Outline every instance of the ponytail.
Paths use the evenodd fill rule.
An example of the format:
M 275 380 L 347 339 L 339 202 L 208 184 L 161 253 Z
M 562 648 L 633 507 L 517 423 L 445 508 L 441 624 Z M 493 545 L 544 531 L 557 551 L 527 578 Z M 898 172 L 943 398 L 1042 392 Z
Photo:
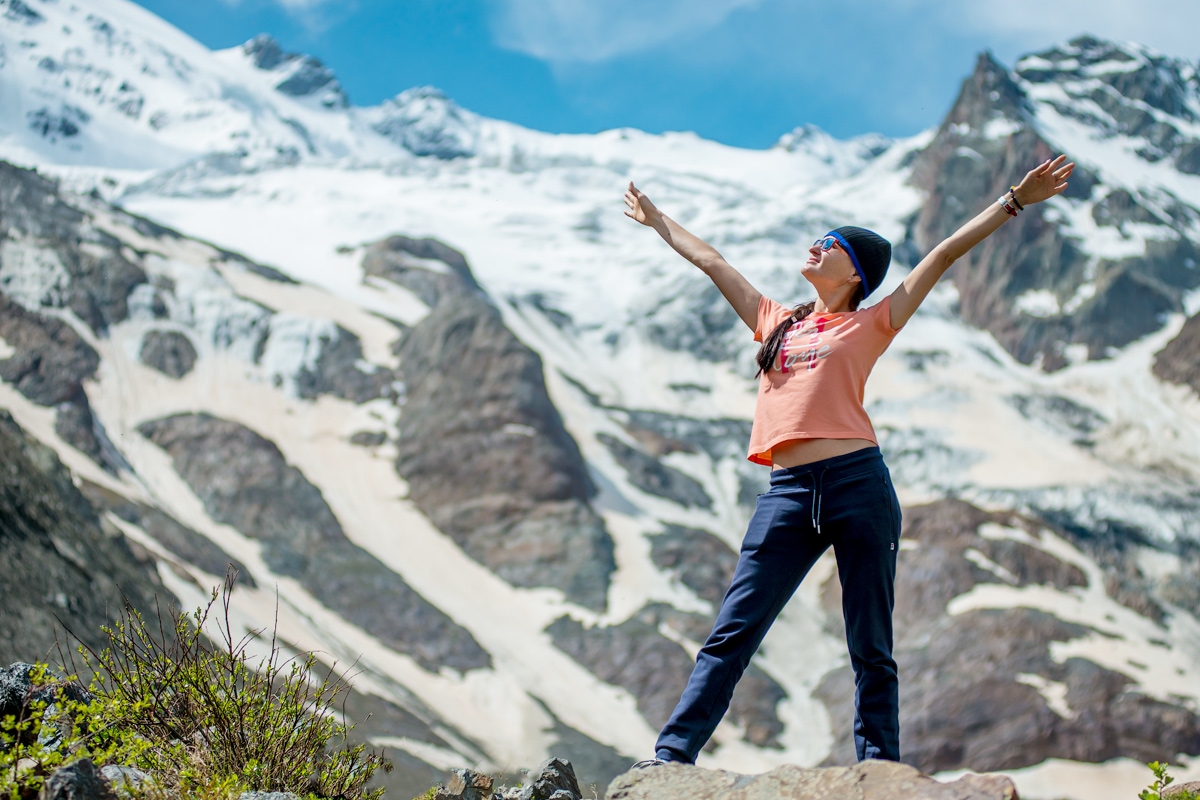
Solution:
M 772 368 L 777 357 L 786 333 L 794 324 L 803 320 L 813 312 L 815 307 L 815 301 L 810 301 L 796 306 L 790 315 L 782 320 L 763 341 L 756 356 L 756 362 L 759 368 L 755 377 L 761 376 Z M 857 286 L 850 300 L 850 311 L 856 311 L 864 296 L 861 281 Z

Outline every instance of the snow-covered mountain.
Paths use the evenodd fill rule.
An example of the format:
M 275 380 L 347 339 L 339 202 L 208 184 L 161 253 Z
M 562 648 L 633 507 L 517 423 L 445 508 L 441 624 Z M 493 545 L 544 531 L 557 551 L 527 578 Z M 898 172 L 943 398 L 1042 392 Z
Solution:
M 411 89 L 374 108 L 353 107 L 328 67 L 265 38 L 213 53 L 127 0 L 2 0 L 0 21 L 0 157 L 42 174 L 0 166 L 0 402 L 24 433 L 56 452 L 105 529 L 155 560 L 163 587 L 194 605 L 231 561 L 244 571 L 235 609 L 247 628 L 272 622 L 278 586 L 282 638 L 361 668 L 353 713 L 374 711 L 362 732 L 400 757 L 397 788 L 420 791 L 450 765 L 511 769 L 562 753 L 599 783 L 647 752 L 680 690 L 721 595 L 764 472 L 743 458 L 754 399 L 749 335 L 704 278 L 622 215 L 621 191 L 631 179 L 781 302 L 805 298 L 797 266 L 812 238 L 844 222 L 874 227 L 898 245 L 887 292 L 927 247 L 1054 150 L 1081 163 L 1069 195 L 1027 211 L 955 268 L 877 366 L 866 398 L 907 511 L 896 605 L 905 757 L 926 770 L 1012 769 L 1025 797 L 1092 797 L 1131 794 L 1145 782 L 1139 760 L 1200 757 L 1200 337 L 1197 246 L 1200 241 L 1200 91 L 1194 66 L 1137 47 L 1082 38 L 1006 68 L 984 55 L 942 126 L 909 140 L 837 139 L 804 125 L 764 152 L 734 149 L 687 134 L 548 135 L 473 114 L 432 88 Z M 768 637 L 704 760 L 741 771 L 846 760 L 850 693 L 832 558 L 822 560 Z

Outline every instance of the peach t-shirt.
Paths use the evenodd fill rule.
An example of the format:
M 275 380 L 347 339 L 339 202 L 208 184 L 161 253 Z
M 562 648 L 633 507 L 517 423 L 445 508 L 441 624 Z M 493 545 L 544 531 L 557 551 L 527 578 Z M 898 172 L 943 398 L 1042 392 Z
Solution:
M 787 441 L 812 438 L 863 439 L 878 443 L 875 432 L 863 405 L 865 382 L 878 357 L 887 349 L 897 331 L 890 327 L 890 297 L 871 307 L 849 312 L 812 314 L 789 327 L 773 365 L 761 377 L 748 458 L 755 463 L 772 465 L 772 449 Z M 760 299 L 754 340 L 762 342 L 793 310 L 764 296 Z

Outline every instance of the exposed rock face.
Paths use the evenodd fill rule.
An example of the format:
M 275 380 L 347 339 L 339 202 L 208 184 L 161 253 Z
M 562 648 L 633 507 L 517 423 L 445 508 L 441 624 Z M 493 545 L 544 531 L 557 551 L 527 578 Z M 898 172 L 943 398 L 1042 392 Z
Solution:
M 809 769 L 788 765 L 762 775 L 746 775 L 675 764 L 628 772 L 612 782 L 605 795 L 606 800 L 779 800 L 821 800 L 836 798 L 840 800 L 1017 800 L 1016 788 L 1008 778 L 997 775 L 968 775 L 949 783 L 942 783 L 902 763 L 869 760 L 850 768 Z
M 559 618 L 547 628 L 555 644 L 604 681 L 627 689 L 637 700 L 639 710 L 653 729 L 666 723 L 679 700 L 694 665 L 694 660 L 685 649 L 659 633 L 659 622 L 665 622 L 683 633 L 703 641 L 711 627 L 711 620 L 694 619 L 662 606 L 649 606 L 617 626 L 585 628 L 581 623 L 568 617 Z M 746 740 L 759 746 L 778 746 L 777 737 L 784 727 L 776 715 L 776 706 L 786 695 L 782 688 L 752 663 L 736 688 L 728 713 L 728 717 L 746 730 Z
M 1200 314 L 1187 319 L 1179 334 L 1162 350 L 1157 354 L 1153 366 L 1153 373 L 1164 381 L 1190 386 L 1195 392 L 1200 393 Z
M 123 594 L 141 612 L 153 615 L 155 593 L 170 602 L 149 562 L 139 559 L 116 531 L 104 527 L 52 450 L 26 435 L 6 411 L 0 411 L 0 560 L 6 566 L 6 579 L 0 582 L 0 661 L 4 663 L 55 656 L 56 640 L 70 651 L 70 639 L 57 620 L 61 619 L 80 639 L 94 647 L 103 643 L 99 628 L 123 607 Z
M 188 337 L 177 331 L 150 330 L 144 336 L 139 356 L 143 363 L 173 378 L 181 378 L 192 370 L 197 357 L 196 351 Z
M 141 268 L 127 259 L 118 240 L 94 227 L 84 213 L 65 202 L 58 194 L 57 185 L 31 170 L 24 170 L 0 161 L 0 291 L 27 309 L 69 309 L 97 334 L 128 317 L 127 299 L 133 288 L 147 280 Z
M 906 510 L 903 541 L 917 544 L 900 552 L 896 589 L 896 657 L 901 673 L 901 751 L 903 760 L 929 772 L 962 768 L 993 770 L 1030 766 L 1051 757 L 1096 762 L 1121 756 L 1150 761 L 1165 753 L 1200 752 L 1200 717 L 1181 707 L 1165 704 L 1140 693 L 1130 678 L 1078 657 L 1055 661 L 1051 646 L 1087 635 L 1091 629 L 1030 608 L 986 608 L 950 614 L 949 602 L 979 585 L 1042 586 L 1066 591 L 1089 584 L 1081 569 L 1034 545 L 1040 525 L 1012 515 L 987 513 L 960 501 L 945 501 Z M 829 706 L 837 740 L 831 762 L 852 763 L 853 678 L 848 666 L 826 675 L 816 693 Z M 840 628 L 840 586 L 832 579 L 824 586 L 831 627 Z M 1027 532 L 1012 538 L 982 535 L 988 525 Z
M 420 87 L 407 90 L 378 107 L 373 127 L 379 133 L 418 156 L 432 156 L 442 160 L 448 160 L 473 156 L 478 146 L 479 138 L 479 125 L 475 115 L 462 109 L 439 90 L 432 87 Z
M 393 237 L 371 246 L 363 259 L 366 272 L 407 286 L 433 306 L 432 311 L 406 335 L 398 351 L 405 388 L 396 469 L 409 484 L 412 500 L 438 528 L 452 537 L 466 553 L 515 586 L 550 586 L 562 589 L 571 600 L 597 609 L 605 606 L 608 577 L 614 568 L 611 539 L 589 502 L 594 490 L 578 447 L 565 428 L 546 391 L 541 359 L 510 332 L 497 309 L 479 291 L 461 254 L 435 241 Z M 420 259 L 437 261 L 434 269 Z
M 273 37 L 263 34 L 243 44 L 243 52 L 252 59 L 256 67 L 263 70 L 280 73 L 283 79 L 274 87 L 282 93 L 294 97 L 314 97 L 323 107 L 340 109 L 348 106 L 348 99 L 333 72 L 315 57 L 282 51 L 278 43 Z
M 712 500 L 698 481 L 676 469 L 610 435 L 602 433 L 596 436 L 625 470 L 631 483 L 647 493 L 668 499 L 685 507 L 711 508 Z
M 100 771 L 90 759 L 84 758 L 55 770 L 47 779 L 39 795 L 39 800 L 117 800 L 108 782 L 104 778 Z
M 1096 224 L 1118 228 L 1124 235 L 1129 224 L 1153 225 L 1163 232 L 1146 238 L 1143 256 L 1114 257 L 1085 253 L 1058 213 L 1044 204 L 1031 207 L 965 256 L 953 272 L 965 320 L 990 331 L 1018 360 L 1056 370 L 1066 364 L 1067 345 L 1085 345 L 1089 359 L 1104 358 L 1111 347 L 1119 347 L 1161 327 L 1165 314 L 1182 310 L 1182 294 L 1200 283 L 1200 272 L 1187 265 L 1200 261 L 1200 251 L 1187 232 L 1198 212 L 1175 201 L 1172 205 L 1103 186 L 1080 166 L 1070 181 L 1068 196 L 1091 205 Z M 1177 93 L 1183 90 L 1182 63 L 1125 52 L 1086 37 L 1072 41 L 1068 47 L 1026 57 L 1012 75 L 988 55 L 982 56 L 932 143 L 914 162 L 913 182 L 931 195 L 913 223 L 911 235 L 921 253 L 928 251 L 1038 163 L 1055 154 L 1037 131 L 1027 89 L 1042 84 L 1057 84 L 1071 97 L 1097 104 L 1103 116 L 1084 121 L 1103 135 L 1143 136 L 1165 155 L 1178 151 L 1179 132 L 1143 108 L 1145 102 L 1186 120 L 1188 113 Z M 1134 71 L 1127 62 L 1140 59 L 1147 62 Z M 1076 106 L 1059 110 L 1074 115 Z M 1109 86 L 1096 89 L 1096 78 Z
M 304 366 L 295 375 L 295 388 L 299 398 L 314 399 L 322 394 L 328 394 L 360 404 L 383 396 L 390 396 L 393 392 L 392 386 L 397 378 L 392 370 L 374 365 L 367 365 L 363 358 L 361 343 L 357 336 L 339 326 L 334 326 L 333 335 L 319 339 L 319 351 L 312 368 Z
M 713 604 L 714 609 L 719 608 L 722 599 L 732 580 L 739 556 L 716 536 L 706 531 L 674 525 L 667 525 L 662 533 L 651 537 L 651 557 L 656 565 L 675 574 L 680 582 L 695 591 L 697 595 Z
M 127 498 L 84 479 L 80 485 L 81 492 L 98 509 L 110 511 L 123 520 L 138 526 L 185 563 L 193 565 L 212 576 L 223 577 L 231 567 L 238 572 L 238 583 L 252 588 L 257 585 L 252 576 L 242 563 L 228 554 L 208 538 L 182 524 L 161 510 Z
M 410 588 L 403 580 L 368 553 L 349 542 L 321 493 L 299 470 L 287 463 L 279 449 L 271 442 L 239 424 L 203 414 L 183 414 L 143 423 L 138 430 L 172 457 L 175 469 L 203 502 L 211 517 L 263 542 L 263 558 L 275 572 L 296 578 L 320 601 L 399 651 L 412 655 L 424 668 L 435 671 L 444 665 L 461 671 L 488 666 L 491 660 L 472 636 Z

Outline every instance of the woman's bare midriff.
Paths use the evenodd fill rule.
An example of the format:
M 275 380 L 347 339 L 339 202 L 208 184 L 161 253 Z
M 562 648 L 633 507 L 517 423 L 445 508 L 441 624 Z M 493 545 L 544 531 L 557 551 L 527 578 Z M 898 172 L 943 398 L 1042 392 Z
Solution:
M 802 439 L 785 442 L 772 449 L 772 469 L 778 469 L 794 467 L 876 446 L 873 441 L 862 439 Z

